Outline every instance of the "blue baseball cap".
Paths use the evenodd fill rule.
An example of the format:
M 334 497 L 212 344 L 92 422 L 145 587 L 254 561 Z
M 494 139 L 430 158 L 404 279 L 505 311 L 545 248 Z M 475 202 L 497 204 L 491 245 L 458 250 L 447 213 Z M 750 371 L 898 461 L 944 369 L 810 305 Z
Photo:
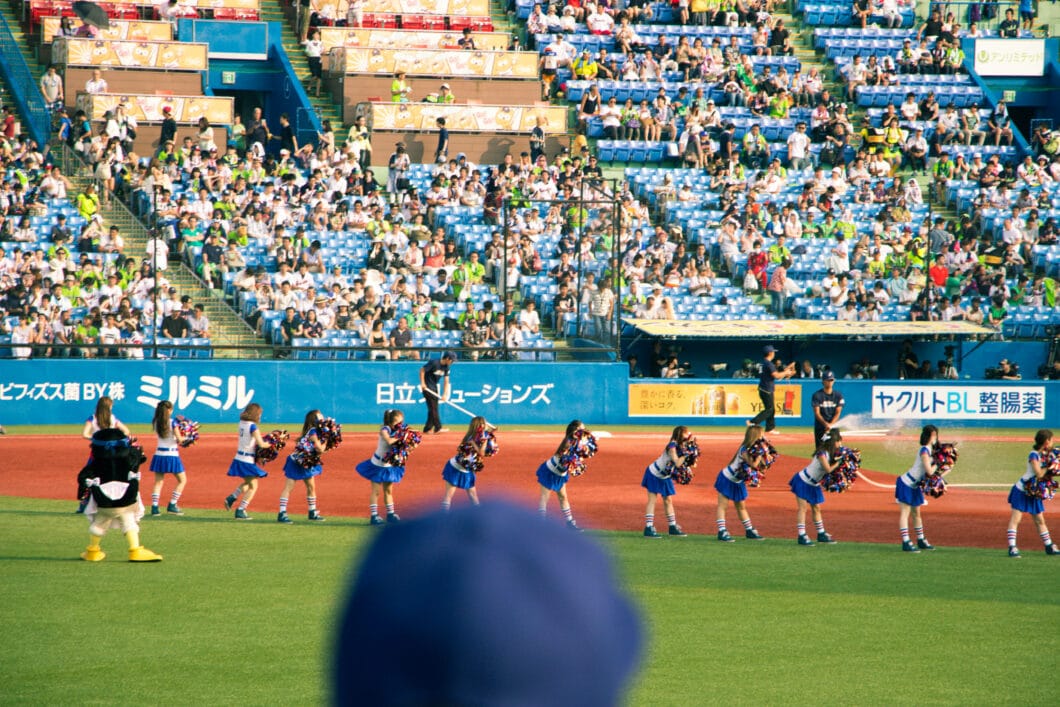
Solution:
M 763 354 L 766 355 L 771 354 L 769 353 L 773 353 L 777 350 L 771 345 L 767 345 L 763 347 Z
M 617 582 L 607 555 L 594 541 L 532 511 L 507 502 L 487 502 L 384 527 L 367 550 L 343 609 L 332 671 L 334 704 L 388 705 L 618 705 L 640 655 L 643 633 L 637 611 Z

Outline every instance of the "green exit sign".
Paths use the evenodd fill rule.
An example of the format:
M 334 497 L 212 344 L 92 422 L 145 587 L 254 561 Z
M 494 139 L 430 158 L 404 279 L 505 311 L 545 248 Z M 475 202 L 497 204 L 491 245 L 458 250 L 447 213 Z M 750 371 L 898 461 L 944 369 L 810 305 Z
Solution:
M 223 71 L 221 74 L 221 80 L 222 84 L 227 85 L 233 85 L 236 81 L 236 72 L 232 71 Z
M 1016 98 L 1016 90 L 1004 90 L 1002 94 L 1002 100 L 1007 103 L 1014 102 Z

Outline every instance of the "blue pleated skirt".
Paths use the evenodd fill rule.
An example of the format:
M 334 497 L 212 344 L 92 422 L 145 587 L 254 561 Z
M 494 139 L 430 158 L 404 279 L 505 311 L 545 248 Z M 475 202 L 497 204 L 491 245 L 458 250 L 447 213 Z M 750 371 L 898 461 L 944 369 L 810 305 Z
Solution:
M 1013 509 L 1022 512 L 1032 514 L 1039 514 L 1044 512 L 1044 506 L 1042 498 L 1029 496 L 1014 485 L 1010 491 L 1008 498 L 1008 502 Z
M 268 475 L 264 469 L 254 464 L 247 462 L 233 459 L 226 475 L 230 476 L 246 478 L 251 477 L 257 477 L 262 478 Z
M 405 471 L 405 467 L 388 466 L 376 466 L 370 459 L 364 461 L 357 465 L 356 470 L 361 476 L 375 483 L 394 483 L 402 481 Z
M 162 456 L 154 455 L 149 468 L 152 472 L 165 474 L 170 473 L 175 474 L 184 473 L 185 469 L 180 456 Z
M 749 496 L 745 482 L 734 482 L 729 480 L 725 475 L 723 471 L 718 473 L 714 486 L 719 494 L 732 501 L 743 501 Z
M 297 463 L 291 456 L 288 456 L 283 467 L 284 474 L 286 478 L 297 480 L 304 480 L 322 474 L 322 464 L 318 464 L 310 468 L 306 468 Z
M 799 472 L 795 474 L 789 482 L 789 486 L 796 497 L 814 505 L 821 505 L 824 501 L 824 494 L 820 486 L 815 486 L 806 482 L 802 478 Z
M 466 471 L 461 471 L 454 466 L 450 460 L 446 464 L 443 470 L 442 477 L 446 482 L 457 488 L 466 490 L 474 487 L 476 482 L 476 474 Z
M 902 482 L 900 476 L 896 481 L 896 485 L 895 498 L 901 503 L 915 507 L 917 507 L 925 504 L 925 500 L 923 491 L 919 486 L 911 488 Z
M 537 479 L 540 485 L 552 491 L 558 491 L 566 484 L 569 478 L 569 474 L 565 475 L 558 475 L 553 473 L 550 469 L 547 462 L 540 465 L 536 473 Z
M 671 478 L 661 479 L 652 474 L 650 470 L 646 469 L 640 485 L 650 493 L 658 494 L 664 497 L 675 495 L 676 491 L 675 484 Z

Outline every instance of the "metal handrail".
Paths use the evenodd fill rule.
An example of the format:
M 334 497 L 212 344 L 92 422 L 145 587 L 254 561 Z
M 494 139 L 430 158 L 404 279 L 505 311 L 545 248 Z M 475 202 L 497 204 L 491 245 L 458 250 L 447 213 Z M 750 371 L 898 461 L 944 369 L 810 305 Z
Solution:
M 12 98 L 23 118 L 23 127 L 42 150 L 47 145 L 51 131 L 51 116 L 15 37 L 5 17 L 0 13 L 0 70 L 12 91 Z

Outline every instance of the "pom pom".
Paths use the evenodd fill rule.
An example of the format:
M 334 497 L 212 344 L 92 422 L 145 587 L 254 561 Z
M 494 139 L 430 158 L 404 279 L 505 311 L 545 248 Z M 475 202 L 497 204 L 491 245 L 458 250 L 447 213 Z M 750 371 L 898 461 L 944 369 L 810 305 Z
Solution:
M 947 485 L 943 476 L 938 473 L 933 473 L 925 477 L 923 485 L 924 492 L 934 498 L 938 498 L 945 494 Z
M 934 448 L 932 452 L 932 458 L 937 468 L 938 472 L 947 472 L 951 470 L 957 461 L 958 453 L 956 444 L 952 443 L 939 443 Z
M 473 435 L 472 439 L 462 441 L 457 450 L 457 460 L 461 467 L 472 473 L 480 473 L 484 468 L 484 458 L 495 456 L 499 449 L 495 434 L 491 429 L 481 428 Z M 482 448 L 482 455 L 478 453 L 477 448 Z
M 394 466 L 404 467 L 409 453 L 419 445 L 422 439 L 422 435 L 403 423 L 391 429 L 391 436 L 394 440 L 390 448 L 382 457 L 384 463 Z
M 560 457 L 560 467 L 572 476 L 578 476 L 585 472 L 586 468 L 585 461 L 595 455 L 598 449 L 597 439 L 588 430 L 580 429 L 574 432 L 567 449 Z
M 754 464 L 742 462 L 737 476 L 752 488 L 757 488 L 765 478 L 765 473 L 775 462 L 779 455 L 776 448 L 763 436 L 753 444 L 745 451 Z
M 174 427 L 177 432 L 183 439 L 180 445 L 182 447 L 189 447 L 195 443 L 199 436 L 199 431 L 200 423 L 188 419 L 179 414 L 174 420 Z
M 1040 498 L 1044 501 L 1053 499 L 1059 484 L 1055 478 L 1060 473 L 1060 450 L 1053 449 L 1042 461 L 1043 476 L 1024 483 L 1024 493 L 1033 498 Z
M 315 427 L 318 437 L 325 447 L 325 451 L 330 451 L 340 446 L 342 442 L 342 429 L 340 424 L 332 418 L 321 418 L 317 423 Z
M 684 485 L 690 484 L 694 476 L 693 470 L 697 463 L 700 452 L 698 444 L 694 438 L 690 438 L 677 446 L 677 455 L 682 458 L 682 465 L 678 466 L 671 463 L 669 469 L 669 473 L 674 482 Z
M 849 489 L 857 479 L 857 474 L 861 464 L 861 453 L 858 449 L 841 446 L 836 450 L 835 467 L 832 471 L 825 475 L 820 482 L 825 491 L 835 493 L 841 493 Z
M 285 430 L 274 430 L 263 436 L 265 447 L 259 447 L 256 452 L 255 457 L 257 464 L 263 464 L 268 463 L 274 460 L 279 456 L 279 452 L 285 447 L 289 439 L 289 433 Z

